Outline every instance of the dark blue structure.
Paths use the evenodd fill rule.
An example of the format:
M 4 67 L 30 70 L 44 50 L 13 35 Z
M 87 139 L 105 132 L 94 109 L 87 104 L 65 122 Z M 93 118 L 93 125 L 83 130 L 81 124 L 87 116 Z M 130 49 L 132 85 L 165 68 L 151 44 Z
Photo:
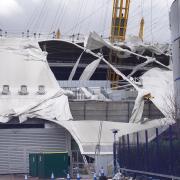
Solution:
M 130 135 L 123 136 L 119 141 L 117 145 L 116 146 L 118 154 L 117 153 L 119 166 L 126 169 L 133 170 L 133 172 L 146 172 L 145 174 L 151 173 L 164 175 L 175 176 L 180 177 L 180 140 L 178 136 L 174 130 L 175 129 L 173 126 L 169 126 L 169 128 L 163 134 L 159 135 L 159 128 L 155 129 L 156 134 L 156 138 L 152 141 L 148 143 L 148 130 L 144 131 L 144 135 L 145 143 L 140 143 L 139 138 L 140 138 L 139 133 L 134 134 L 134 138 L 136 139 L 136 142 L 132 144 L 130 142 Z

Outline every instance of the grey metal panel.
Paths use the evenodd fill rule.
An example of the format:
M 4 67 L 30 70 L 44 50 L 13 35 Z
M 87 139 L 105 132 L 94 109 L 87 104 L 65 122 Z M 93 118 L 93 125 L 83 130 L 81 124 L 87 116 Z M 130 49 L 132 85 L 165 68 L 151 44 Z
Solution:
M 109 102 L 108 107 L 108 121 L 123 122 L 128 122 L 128 102 L 123 102 L 124 101 L 120 102 Z
M 99 120 L 104 120 L 105 122 L 106 118 L 106 102 L 98 102 L 94 101 L 92 102 L 87 102 L 85 107 L 86 107 L 85 113 L 86 119 L 87 120 L 94 120 L 92 119 Z
M 146 101 L 144 108 L 143 114 L 142 118 L 144 119 L 145 118 L 150 118 L 150 103 L 147 103 Z
M 61 152 L 68 151 L 67 146 L 67 138 L 66 133 L 67 133 L 65 129 L 60 127 L 61 128 L 37 129 L 1 129 L 0 132 L 0 174 L 19 173 L 27 173 L 28 171 L 28 161 L 29 153 L 48 152 Z
M 70 107 L 71 111 L 76 110 L 78 110 L 79 111 L 84 109 L 84 104 L 86 103 L 82 101 L 82 102 L 81 102 L 74 101 L 70 102 Z
M 111 85 L 110 81 L 96 80 L 91 81 L 91 80 L 84 81 L 80 80 L 82 81 L 77 80 L 69 81 L 65 80 L 67 81 L 58 81 L 58 82 L 61 88 L 62 87 L 77 87 L 75 88 L 80 87 L 102 87 L 111 89 L 110 88 L 110 83 Z
M 81 102 L 72 101 L 74 102 L 70 102 L 70 106 L 71 112 L 73 116 L 73 119 L 76 120 L 84 120 L 85 118 L 85 111 L 84 113 L 85 109 L 85 102 L 81 101 Z
M 110 111 L 113 110 L 127 110 L 128 102 L 121 101 L 123 102 L 119 101 L 121 102 L 109 102 L 108 110 Z
M 99 110 L 97 111 L 101 110 L 105 110 L 106 108 L 106 102 L 91 101 L 90 101 L 86 103 L 86 111 L 93 110 Z
M 91 101 L 87 101 L 85 102 L 70 102 L 71 111 L 73 116 L 74 120 L 102 120 L 106 121 L 125 122 L 129 122 L 134 105 L 134 101 L 129 101 L 109 102 L 101 102 Z M 146 101 L 144 109 L 143 118 L 147 118 L 154 119 L 163 117 L 161 112 L 151 103 Z

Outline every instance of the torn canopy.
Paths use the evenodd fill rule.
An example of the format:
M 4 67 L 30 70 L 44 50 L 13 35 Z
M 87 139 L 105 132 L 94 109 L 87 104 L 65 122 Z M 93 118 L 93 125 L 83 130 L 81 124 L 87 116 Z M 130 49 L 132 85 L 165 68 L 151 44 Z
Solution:
M 102 130 L 105 130 L 102 132 L 101 145 L 101 153 L 104 154 L 112 153 L 112 149 L 113 137 L 111 130 L 115 128 L 120 130 L 119 136 L 150 129 L 149 140 L 152 140 L 155 136 L 155 131 L 152 129 L 159 127 L 160 129 L 160 133 L 167 129 L 168 125 L 176 123 L 173 119 L 165 115 L 165 118 L 144 122 L 143 124 L 139 124 L 143 122 L 141 122 L 144 105 L 144 96 L 150 96 L 151 92 L 154 94 L 154 92 L 158 91 L 160 84 L 152 89 L 148 85 L 148 80 L 144 84 L 143 88 L 140 88 L 135 84 L 115 67 L 103 58 L 102 57 L 102 61 L 103 61 L 119 75 L 125 80 L 129 82 L 138 92 L 138 96 L 136 100 L 136 105 L 134 108 L 134 112 L 131 120 L 135 123 L 121 123 L 107 122 L 103 122 Z M 96 145 L 97 146 L 99 129 L 98 129 L 100 121 L 88 122 L 72 122 L 72 134 L 76 135 L 74 138 L 79 142 L 79 146 L 82 153 L 89 154 L 94 154 Z M 118 51 L 123 51 L 127 54 L 133 54 L 141 57 L 143 56 L 140 55 L 120 47 L 115 47 L 106 42 L 101 38 L 97 35 L 94 39 L 90 37 L 86 45 L 87 50 L 85 51 L 91 54 L 98 58 L 99 56 L 94 54 L 91 50 L 92 50 L 106 46 Z M 151 97 L 152 102 L 158 107 L 160 111 L 164 114 L 163 111 L 162 106 L 158 106 L 158 100 L 154 101 Z M 173 73 L 169 70 L 164 70 L 165 73 Z M 93 130 L 93 136 L 88 136 L 88 132 L 91 134 Z M 162 98 L 157 93 L 157 99 Z M 158 53 L 163 53 L 157 49 Z M 163 103 L 167 99 L 162 99 Z M 142 57 L 149 60 L 148 57 Z M 166 77 L 162 80 L 166 81 Z M 161 88 L 162 92 L 164 90 Z M 81 131 L 82 128 L 84 132 Z M 143 78 L 145 78 L 146 74 Z M 143 138 L 142 141 L 143 143 Z
M 102 126 L 101 138 L 100 143 L 100 154 L 113 154 L 113 151 L 112 146 L 114 141 L 114 137 L 112 131 L 112 129 L 118 129 L 119 131 L 117 135 L 117 136 L 121 137 L 123 135 L 132 134 L 130 133 L 140 132 L 140 131 L 144 133 L 144 130 L 150 130 L 151 134 L 149 134 L 149 140 L 153 139 L 155 134 L 155 131 L 153 131 L 156 127 L 167 128 L 169 124 L 173 124 L 171 120 L 167 121 L 166 117 L 165 119 L 160 119 L 151 121 L 144 124 L 128 123 L 103 121 Z M 71 134 L 77 143 L 79 147 L 82 154 L 87 154 L 94 155 L 95 153 L 96 147 L 98 143 L 99 126 L 101 122 L 102 121 L 96 120 L 77 121 L 73 121 L 69 120 L 71 121 L 62 121 L 54 122 L 62 126 L 68 130 Z M 144 139 L 140 139 L 140 142 L 144 142 Z
M 152 69 L 148 71 L 141 76 L 143 88 L 151 92 L 152 98 L 151 100 L 157 108 L 161 111 L 164 116 L 173 120 L 174 118 L 175 120 L 174 114 L 175 116 L 175 107 L 174 92 L 174 88 L 173 71 L 160 69 L 161 68 L 152 68 Z
M 139 89 L 138 93 L 138 97 L 135 102 L 134 111 L 131 119 L 133 123 L 110 122 L 104 121 L 102 124 L 102 128 L 100 144 L 100 154 L 112 154 L 113 151 L 112 146 L 114 140 L 113 137 L 112 129 L 118 129 L 119 131 L 117 136 L 122 137 L 120 136 L 130 134 L 130 143 L 136 143 L 136 139 L 134 133 L 139 131 L 139 142 L 144 144 L 145 140 L 144 131 L 148 129 L 148 141 L 153 140 L 156 136 L 156 128 L 159 128 L 159 133 L 163 132 L 171 125 L 175 123 L 173 116 L 174 112 L 173 87 L 173 75 L 172 71 L 168 70 L 163 70 L 159 68 L 153 68 L 145 73 L 142 77 L 143 89 Z M 78 144 L 82 153 L 85 154 L 95 154 L 95 151 L 98 141 L 99 128 L 101 121 L 70 121 L 68 122 L 61 122 L 67 129 L 71 130 L 72 135 Z M 144 105 L 144 100 L 143 98 L 148 92 L 151 93 L 151 100 L 157 108 L 161 111 L 164 116 L 164 118 L 153 120 L 149 120 L 142 123 L 142 117 Z
M 0 86 L 1 90 L 0 101 L 0 122 L 4 123 L 9 121 L 13 117 L 19 116 L 20 122 L 26 121 L 28 117 L 35 117 L 45 119 L 51 119 L 59 121 L 73 119 L 69 107 L 68 99 L 63 93 L 63 89 L 60 88 L 54 76 L 49 67 L 46 59 L 47 53 L 41 51 L 37 41 L 29 39 L 11 38 L 1 38 L 0 41 Z M 43 93 L 39 93 L 40 87 L 44 87 Z M 9 88 L 3 93 L 5 87 Z
M 173 81 L 173 72 L 169 70 L 165 70 L 158 68 L 152 68 L 152 69 L 143 74 L 140 78 L 142 83 L 142 88 L 144 89 L 151 94 L 151 99 L 150 99 L 153 103 L 161 112 L 164 116 L 166 118 L 170 119 L 174 122 L 175 109 Z M 139 92 L 137 97 L 135 103 L 130 122 L 135 123 L 143 122 L 142 117 L 142 116 L 144 109 L 144 101 L 143 96 L 144 96 L 143 92 Z
M 160 85 L 158 88 L 157 84 L 153 89 L 148 86 L 148 81 L 147 79 L 145 83 L 144 81 L 144 86 L 141 88 L 136 85 L 133 81 L 131 81 L 129 77 L 127 77 L 122 73 L 114 66 L 107 61 L 106 59 L 102 58 L 102 62 L 103 60 L 114 72 L 120 76 L 125 80 L 131 84 L 138 92 L 138 95 L 136 99 L 135 104 L 130 122 L 139 123 L 142 121 L 142 117 L 144 106 L 144 98 L 148 96 L 157 107 L 161 109 L 158 109 L 164 114 L 162 107 L 158 106 L 158 101 L 156 101 L 152 100 L 151 95 L 151 91 L 154 92 L 157 90 L 158 92 Z M 89 49 L 85 51 L 95 56 L 96 57 L 101 58 L 101 56 L 92 52 L 91 49 L 99 47 L 99 48 L 105 46 L 105 45 L 110 48 L 117 51 L 122 51 L 130 53 L 138 56 L 147 59 L 147 62 L 142 64 L 135 67 L 134 70 L 137 70 L 139 67 L 147 65 L 148 63 L 154 61 L 153 58 L 151 60 L 150 57 L 145 57 L 141 55 L 134 53 L 120 47 L 116 47 L 113 45 L 103 40 L 99 35 L 94 32 L 95 33 L 90 33 L 86 46 L 86 48 L 90 48 Z M 165 77 L 163 80 L 165 83 L 168 79 L 168 84 L 171 89 L 173 87 L 171 82 L 173 82 L 173 81 L 166 78 L 169 76 L 165 76 Z M 172 72 L 167 66 L 166 68 L 170 70 L 164 70 L 165 73 L 172 74 Z M 161 101 L 161 102 L 167 100 L 167 98 L 162 100 Z M 157 97 L 158 96 L 160 100 L 163 97 L 159 97 L 157 93 Z M 167 118 L 168 118 L 166 115 L 164 116 Z M 161 84 L 159 81 L 159 85 Z M 84 49 L 81 47 L 80 47 L 80 48 Z M 157 82 L 157 81 L 158 80 L 154 81 Z M 161 90 L 163 90 L 162 87 Z M 146 83 L 146 87 L 145 85 Z
M 115 43 L 113 44 L 109 42 L 110 41 L 105 40 L 95 32 L 91 32 L 88 37 L 87 41 L 85 45 L 86 48 L 92 50 L 99 49 L 105 46 L 108 48 L 117 52 L 117 56 L 121 58 L 126 58 L 130 56 L 130 54 L 136 53 L 133 55 L 141 55 L 146 51 L 159 55 L 164 54 L 168 56 L 169 56 L 169 44 L 154 44 L 154 45 L 147 43 L 142 42 L 138 37 L 133 36 L 129 36 L 127 40 L 128 41 Z M 124 54 L 121 53 L 124 52 Z
M 90 80 L 90 79 L 94 73 L 100 63 L 101 59 L 100 57 L 99 59 L 95 60 L 87 66 L 81 75 L 79 79 L 79 80 L 83 81 L 81 80 Z
M 78 144 L 82 153 L 85 154 L 94 154 L 98 140 L 99 126 L 100 121 L 66 121 L 72 118 L 70 111 L 67 97 L 63 95 L 63 90 L 59 88 L 59 86 L 46 61 L 46 54 L 39 49 L 37 42 L 28 39 L 0 39 L 0 55 L 1 59 L 0 74 L 0 88 L 4 85 L 9 85 L 9 94 L 6 95 L 0 94 L 0 122 L 8 122 L 12 117 L 16 116 L 20 117 L 21 122 L 25 121 L 29 117 L 36 117 L 51 121 L 62 126 L 68 130 L 74 138 Z M 112 150 L 113 136 L 111 130 L 115 128 L 120 129 L 119 136 L 155 127 L 165 127 L 172 122 L 165 119 L 149 122 L 146 124 L 103 122 L 101 145 L 102 146 L 101 153 L 106 154 L 112 154 Z M 23 95 L 19 94 L 21 84 L 22 85 L 27 85 L 27 95 Z M 40 95 L 37 93 L 39 85 L 44 85 L 45 89 L 45 95 Z M 121 74 L 116 68 L 112 67 L 110 68 L 114 68 L 115 72 Z

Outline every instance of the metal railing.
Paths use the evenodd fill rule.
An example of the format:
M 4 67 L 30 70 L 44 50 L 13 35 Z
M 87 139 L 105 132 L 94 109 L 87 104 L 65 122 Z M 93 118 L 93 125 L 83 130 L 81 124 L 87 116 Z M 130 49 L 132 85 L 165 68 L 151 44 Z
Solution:
M 126 171 L 155 176 L 167 178 L 172 179 L 180 179 L 180 140 L 174 131 L 171 125 L 167 130 L 161 134 L 162 128 L 151 129 L 140 132 L 135 133 L 126 135 L 121 137 L 116 145 L 117 151 L 117 159 L 120 167 Z
M 68 87 L 70 88 L 77 87 L 75 88 L 80 87 L 103 87 L 105 89 L 110 89 L 111 85 L 110 81 L 108 81 L 104 80 L 106 81 L 101 80 L 103 81 L 93 80 L 82 81 L 78 80 L 68 81 L 69 80 L 61 81 L 63 80 L 59 81 L 58 82 L 60 86 L 60 87 L 64 88 L 62 87 Z
M 168 175 L 161 174 L 157 173 L 153 173 L 144 171 L 132 170 L 124 168 L 120 168 L 121 171 L 124 172 L 129 173 L 133 173 L 135 175 L 144 175 L 153 177 L 157 177 L 165 179 L 180 180 L 180 177 Z

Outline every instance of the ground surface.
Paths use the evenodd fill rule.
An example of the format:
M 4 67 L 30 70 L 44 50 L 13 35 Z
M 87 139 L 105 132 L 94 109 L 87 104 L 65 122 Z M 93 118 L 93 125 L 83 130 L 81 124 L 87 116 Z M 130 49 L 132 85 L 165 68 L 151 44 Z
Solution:
M 24 175 L 0 175 L 0 180 L 25 180 Z M 28 177 L 28 180 L 41 180 L 38 178 L 32 178 Z M 57 179 L 55 180 L 59 180 L 61 179 Z
M 24 178 L 25 180 L 24 175 L 0 175 L 0 180 L 24 180 Z M 38 178 L 28 178 L 28 180 L 38 180 Z

